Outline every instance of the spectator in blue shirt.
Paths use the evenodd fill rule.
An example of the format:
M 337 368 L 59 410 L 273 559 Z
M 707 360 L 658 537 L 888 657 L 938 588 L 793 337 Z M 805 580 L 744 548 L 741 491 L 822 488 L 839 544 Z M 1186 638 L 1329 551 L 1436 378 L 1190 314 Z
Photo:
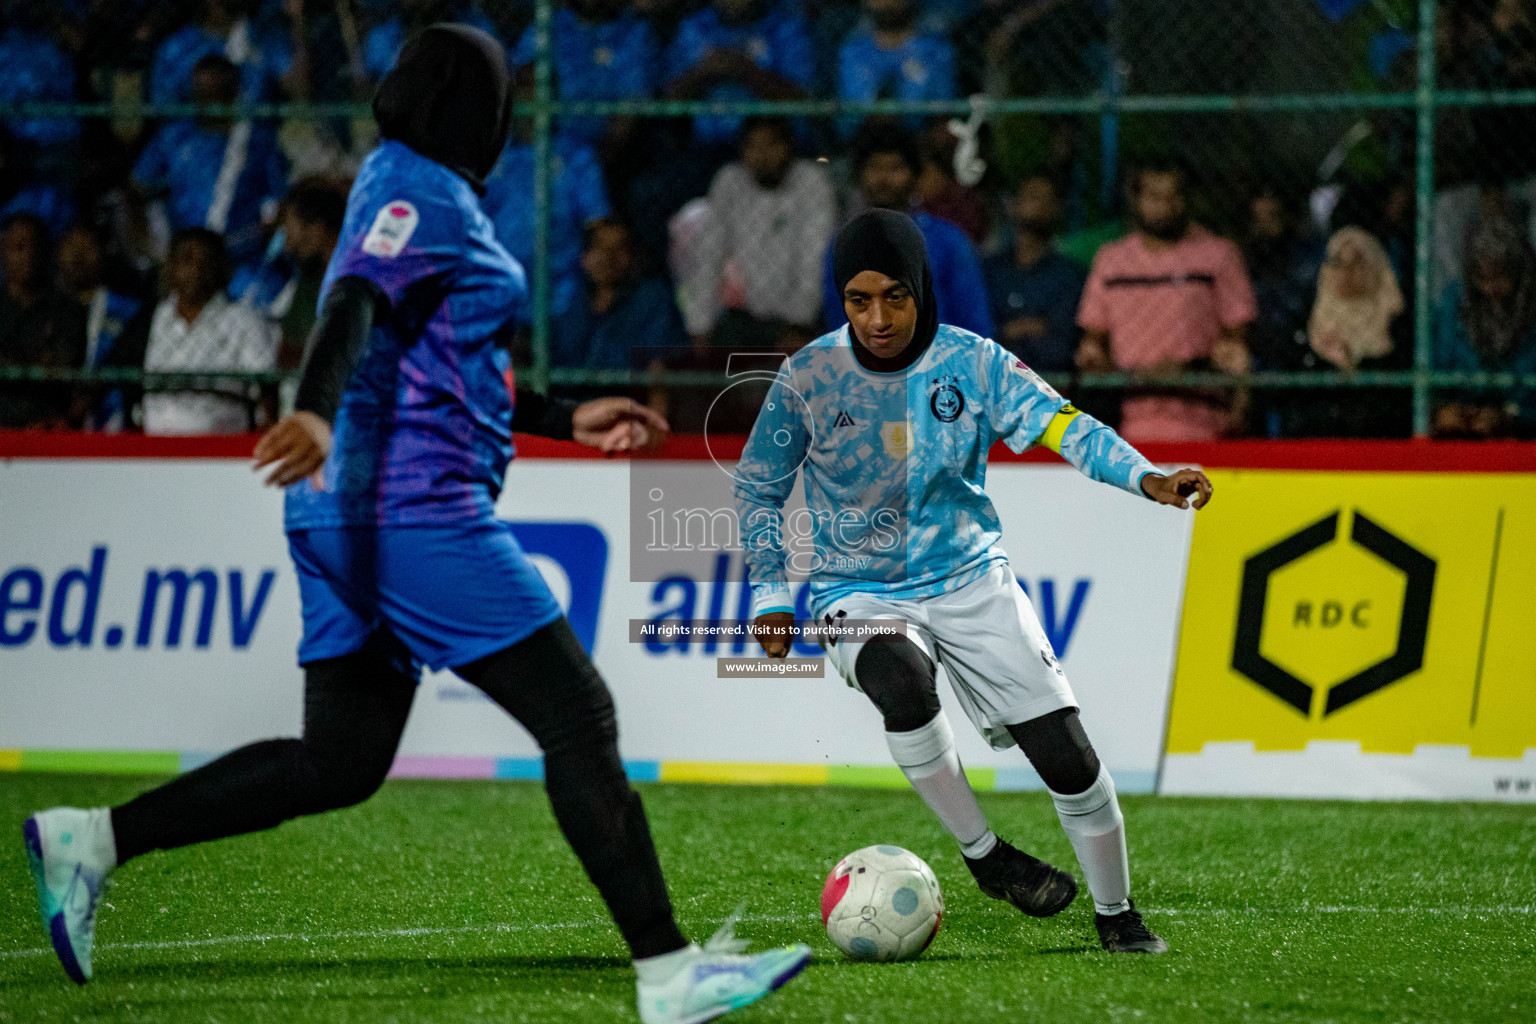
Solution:
M 15 17 L 15 11 L 7 11 L 6 28 L 0 35 L 0 102 L 71 102 L 76 100 L 76 68 L 73 60 L 42 27 L 37 16 Z M 79 122 L 72 118 L 6 118 L 4 127 L 14 139 L 36 149 L 55 149 L 73 142 L 79 138 Z M 34 5 L 15 5 L 29 12 L 37 11 Z
M 984 273 L 997 333 L 996 340 L 1036 370 L 1044 372 L 1072 372 L 1079 334 L 1075 316 L 1086 279 L 1085 270 L 1055 250 L 1053 241 L 1060 222 L 1060 202 L 1053 182 L 1042 174 L 1022 182 L 1009 208 L 1014 234 L 1013 250 L 997 254 L 984 262 Z
M 298 369 L 321 300 L 321 283 L 340 238 L 350 186 L 345 180 L 315 175 L 295 181 L 282 201 L 281 227 L 274 235 L 261 265 L 247 267 L 233 274 L 228 297 L 251 308 L 280 330 L 277 364 L 280 369 Z
M 553 12 L 551 39 L 556 95 L 563 100 L 607 101 L 651 98 L 655 93 L 659 64 L 659 49 L 650 25 L 628 10 L 622 0 L 570 0 Z M 633 136 L 635 118 L 565 117 L 559 120 L 559 130 L 606 153 L 619 153 Z M 537 54 L 534 28 L 526 29 L 511 56 L 513 66 L 531 65 Z
M 617 370 L 642 369 L 666 349 L 682 347 L 687 343 L 680 315 L 667 284 L 658 278 L 642 276 L 633 235 L 622 222 L 603 218 L 586 227 L 581 263 L 582 275 L 576 300 L 551 323 L 551 362 L 552 366 Z
M 548 253 L 550 269 L 550 316 L 557 316 L 569 309 L 579 290 L 583 233 L 589 223 L 609 216 L 611 211 L 601 168 L 593 149 L 573 138 L 557 134 L 553 140 L 554 157 L 550 178 Z M 535 207 L 533 203 L 535 156 L 531 121 L 520 117 L 515 120 L 509 144 L 487 181 L 482 206 L 494 225 L 497 238 L 526 269 L 531 290 L 534 275 Z M 532 89 L 532 69 L 525 67 L 518 74 L 518 100 L 529 99 Z M 520 304 L 519 317 L 524 324 L 531 322 L 532 301 Z
M 384 76 L 394 65 L 406 41 L 418 31 L 428 25 L 441 22 L 463 23 L 483 30 L 495 36 L 496 30 L 493 23 L 465 0 L 400 0 L 397 7 L 398 12 L 369 31 L 363 43 L 363 60 L 367 74 L 376 81 Z
M 59 241 L 57 257 L 57 278 L 59 290 L 82 305 L 87 311 L 85 366 L 104 365 L 126 328 L 143 306 L 141 298 L 108 282 L 106 240 L 99 230 L 87 224 L 77 223 L 68 228 Z
M 760 0 L 714 0 L 714 4 L 683 22 L 665 55 L 668 98 L 678 99 L 737 100 L 790 100 L 802 98 L 815 79 L 815 54 L 806 22 L 786 4 Z M 738 116 L 706 115 L 694 120 L 695 141 L 706 146 L 723 148 L 723 158 L 728 158 L 743 120 Z
M 58 246 L 57 273 L 59 292 L 76 302 L 85 313 L 85 367 L 111 366 L 116 346 L 129 330 L 144 327 L 145 304 L 140 297 L 114 287 L 108 282 L 105 239 L 97 229 L 85 224 L 75 224 L 64 233 Z M 122 388 L 109 387 L 82 394 L 87 408 L 84 425 L 89 429 L 117 432 L 127 426 L 125 393 Z
M 170 34 L 156 49 L 150 73 L 149 98 L 155 104 L 184 103 L 193 99 L 192 70 L 203 57 L 220 54 L 239 69 L 238 99 L 253 102 L 279 100 L 285 88 L 299 96 L 305 89 L 294 75 L 296 67 L 301 71 L 304 60 L 296 60 L 296 46 L 301 57 L 304 47 L 302 31 L 286 37 L 283 32 L 270 30 L 250 16 L 249 0 L 203 0 L 197 21 Z
M 923 234 L 931 263 L 940 322 L 992 338 L 993 322 L 979 258 L 964 231 L 950 222 L 913 209 L 912 200 L 921 165 L 918 147 L 912 136 L 890 121 L 869 119 L 854 138 L 854 178 L 860 189 L 860 209 L 883 208 L 909 214 Z M 835 287 L 830 246 L 824 262 L 823 314 L 829 331 L 848 322 L 841 297 Z
M 955 53 L 949 42 L 939 35 L 919 31 L 917 0 L 862 0 L 866 19 L 849 34 L 840 51 L 838 92 L 841 99 L 852 101 L 891 99 L 907 101 L 949 100 L 957 95 Z M 856 118 L 844 120 L 844 131 L 850 131 L 858 124 Z
M 286 191 L 287 169 L 271 123 L 205 115 L 168 124 L 150 139 L 133 170 L 132 184 L 141 199 L 164 196 L 170 229 L 203 227 L 225 236 L 232 261 L 250 262 L 260 258 L 263 248 L 263 212 L 271 212 Z M 192 73 L 193 98 L 197 103 L 233 104 L 240 86 L 239 70 L 225 57 L 210 54 L 197 62 Z

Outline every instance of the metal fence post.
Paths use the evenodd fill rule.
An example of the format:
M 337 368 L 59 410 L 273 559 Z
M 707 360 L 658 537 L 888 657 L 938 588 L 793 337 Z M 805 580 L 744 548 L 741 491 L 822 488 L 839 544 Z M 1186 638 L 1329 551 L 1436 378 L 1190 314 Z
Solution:
M 1121 112 L 1118 104 L 1125 92 L 1125 72 L 1122 55 L 1122 48 L 1125 19 L 1122 2 L 1111 0 L 1105 69 L 1102 82 L 1105 104 L 1100 113 L 1101 180 L 1100 187 L 1101 217 L 1108 220 L 1116 208 L 1120 191 L 1120 150 Z
M 551 40 L 552 0 L 536 0 L 534 25 L 536 41 L 534 115 L 534 181 L 535 227 L 531 306 L 532 326 L 532 388 L 545 392 L 549 384 L 549 330 L 550 296 L 549 232 L 552 183 L 551 104 L 552 59 Z
M 1431 273 L 1434 215 L 1434 144 L 1436 84 L 1435 32 L 1436 0 L 1419 0 L 1417 41 L 1418 53 L 1418 76 L 1416 94 L 1416 189 L 1414 343 L 1413 433 L 1420 438 L 1428 435 L 1430 423 L 1430 384 L 1433 296 L 1431 292 Z

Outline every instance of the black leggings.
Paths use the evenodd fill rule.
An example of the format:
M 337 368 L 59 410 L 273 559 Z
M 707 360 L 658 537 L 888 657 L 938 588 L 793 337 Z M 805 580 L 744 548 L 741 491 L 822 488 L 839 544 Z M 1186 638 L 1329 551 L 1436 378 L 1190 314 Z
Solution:
M 307 664 L 303 738 L 266 740 L 243 747 L 112 810 L 119 862 L 154 849 L 167 849 L 270 828 L 288 819 L 358 804 L 378 790 L 390 768 L 414 697 L 416 681 L 386 656 L 363 652 Z M 627 781 L 618 752 L 614 704 L 604 682 L 563 617 L 499 653 L 455 670 L 527 727 L 544 752 L 545 786 L 558 824 L 605 901 L 636 958 L 678 949 L 687 943 L 677 928 L 641 801 Z
M 908 639 L 897 639 L 866 642 L 855 660 L 855 674 L 862 689 L 881 712 L 887 732 L 908 732 L 928 724 L 940 711 L 934 664 L 924 651 Z M 1076 708 L 1064 708 L 1007 728 L 1047 787 L 1058 794 L 1069 795 L 1084 792 L 1097 780 L 1101 765 L 1082 727 Z

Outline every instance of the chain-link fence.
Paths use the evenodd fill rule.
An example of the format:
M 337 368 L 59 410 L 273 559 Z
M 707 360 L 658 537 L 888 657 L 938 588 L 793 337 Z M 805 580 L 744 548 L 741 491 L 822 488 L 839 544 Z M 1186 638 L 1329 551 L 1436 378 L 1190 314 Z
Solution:
M 501 240 L 528 268 L 532 295 L 513 342 L 524 379 L 576 395 L 632 390 L 666 406 L 679 430 L 700 426 L 731 350 L 792 349 L 845 321 L 827 262 L 827 243 L 841 223 L 870 206 L 913 211 L 930 246 L 941 318 L 999 341 L 1134 439 L 1240 436 L 1536 435 L 1536 0 L 1276 0 L 1259 6 L 1172 0 L 567 0 L 198 0 L 179 5 L 4 3 L 1 166 L 0 420 L 9 425 L 126 426 L 179 379 L 200 398 L 185 414 L 223 427 L 269 421 L 299 362 L 347 180 L 376 139 L 366 99 L 414 28 L 443 18 L 471 22 L 498 36 L 517 72 L 516 128 L 483 202 Z

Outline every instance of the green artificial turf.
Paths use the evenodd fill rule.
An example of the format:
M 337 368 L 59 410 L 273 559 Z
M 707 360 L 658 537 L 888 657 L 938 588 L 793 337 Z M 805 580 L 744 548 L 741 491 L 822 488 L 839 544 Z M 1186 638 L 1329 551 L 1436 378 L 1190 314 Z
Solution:
M 817 952 L 812 966 L 779 994 L 728 1019 L 735 1021 L 940 1022 L 1536 1021 L 1536 811 L 1529 807 L 1126 798 L 1136 899 L 1173 950 L 1163 957 L 1109 956 L 1096 948 L 1087 893 L 1055 920 L 1034 921 L 977 893 L 953 845 L 910 791 L 653 785 L 642 788 L 681 923 L 701 940 L 742 901 L 748 908 L 738 930 L 756 946 L 806 940 Z M 149 781 L 134 778 L 18 774 L 0 779 L 0 1021 L 304 1022 L 309 1021 L 634 1021 L 633 978 L 619 938 L 554 825 L 537 783 L 393 782 L 360 808 L 291 823 L 271 832 L 143 858 L 118 872 L 100 917 L 95 980 L 82 990 L 69 983 L 45 945 L 20 840 L 20 824 L 30 810 L 62 802 L 85 806 L 122 800 Z M 826 939 L 816 913 L 822 879 L 838 856 L 876 842 L 905 845 L 929 860 L 947 894 L 944 928 L 923 960 L 891 965 L 845 963 Z M 981 798 L 997 829 L 1016 844 L 1075 870 L 1069 847 L 1043 794 L 993 794 Z

